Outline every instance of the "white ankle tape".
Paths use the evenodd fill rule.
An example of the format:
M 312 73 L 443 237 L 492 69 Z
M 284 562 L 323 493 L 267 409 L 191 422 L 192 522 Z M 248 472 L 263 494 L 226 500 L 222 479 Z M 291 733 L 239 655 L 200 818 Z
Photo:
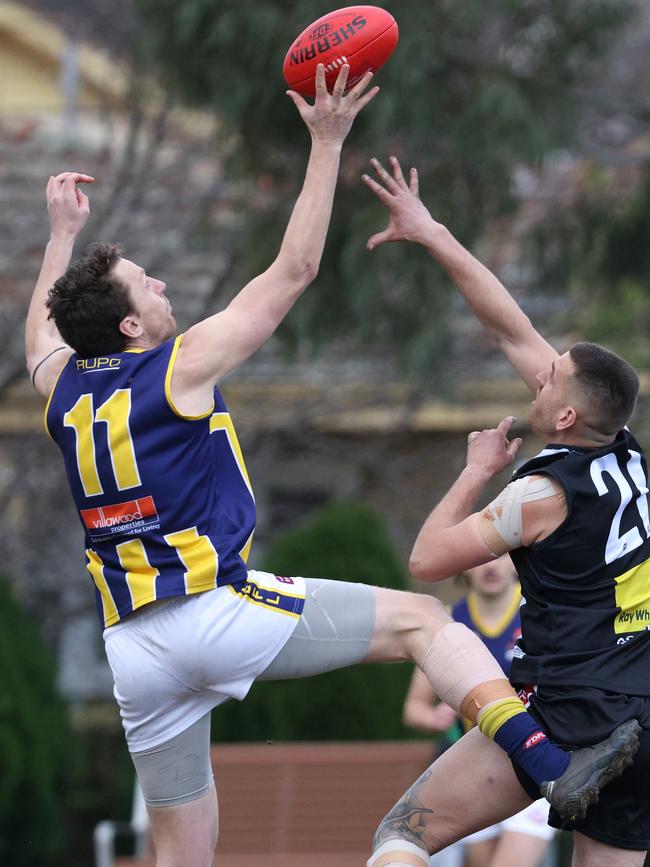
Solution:
M 430 855 L 426 850 L 402 839 L 391 839 L 378 848 L 367 863 L 367 867 L 429 867 L 430 861 Z

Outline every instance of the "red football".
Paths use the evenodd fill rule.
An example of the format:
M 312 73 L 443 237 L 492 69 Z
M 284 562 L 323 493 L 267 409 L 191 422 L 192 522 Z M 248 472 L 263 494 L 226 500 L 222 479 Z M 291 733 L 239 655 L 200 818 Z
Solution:
M 286 55 L 283 66 L 284 77 L 290 88 L 305 96 L 314 96 L 316 67 L 320 62 L 325 65 L 327 87 L 331 90 L 341 66 L 348 62 L 350 68 L 347 85 L 348 89 L 356 83 L 367 70 L 377 71 L 391 55 L 398 43 L 398 26 L 392 15 L 384 9 L 374 6 L 350 6 L 324 15 L 304 30 L 294 41 Z

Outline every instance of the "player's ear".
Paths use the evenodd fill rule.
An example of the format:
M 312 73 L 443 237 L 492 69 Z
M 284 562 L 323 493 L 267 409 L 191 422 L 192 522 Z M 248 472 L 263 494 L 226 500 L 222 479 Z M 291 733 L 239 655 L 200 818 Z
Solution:
M 564 431 L 573 427 L 577 420 L 577 411 L 572 405 L 562 406 L 558 417 L 556 420 L 556 431 Z
M 136 316 L 129 314 L 120 321 L 119 328 L 120 332 L 129 339 L 133 339 L 142 335 L 143 331 L 142 327 Z

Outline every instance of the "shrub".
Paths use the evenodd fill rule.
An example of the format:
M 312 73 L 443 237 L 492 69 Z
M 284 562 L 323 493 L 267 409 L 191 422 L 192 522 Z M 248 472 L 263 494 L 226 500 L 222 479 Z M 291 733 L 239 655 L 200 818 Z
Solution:
M 42 640 L 36 625 L 23 614 L 7 584 L 0 579 L 0 670 L 2 674 L 2 689 L 0 693 L 0 863 L 34 867 L 57 864 L 65 844 L 65 784 L 68 778 L 71 738 L 64 703 L 55 690 L 55 662 Z

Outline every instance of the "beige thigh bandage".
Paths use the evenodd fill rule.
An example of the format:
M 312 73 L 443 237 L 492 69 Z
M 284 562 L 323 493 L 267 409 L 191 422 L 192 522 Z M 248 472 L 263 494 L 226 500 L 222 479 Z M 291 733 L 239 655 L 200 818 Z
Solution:
M 522 546 L 522 508 L 525 503 L 554 497 L 560 500 L 566 515 L 566 499 L 563 491 L 559 490 L 557 484 L 550 476 L 526 476 L 510 483 L 503 490 L 480 514 L 477 524 L 479 532 L 493 554 L 497 556 Z
M 500 698 L 516 696 L 504 673 L 483 642 L 464 624 L 451 622 L 444 625 L 436 634 L 433 641 L 422 662 L 421 667 L 439 697 L 456 711 L 461 712 L 474 722 L 481 708 Z
M 427 851 L 409 842 L 399 839 L 392 839 L 383 844 L 373 855 L 367 863 L 367 867 L 429 867 L 430 857 Z

